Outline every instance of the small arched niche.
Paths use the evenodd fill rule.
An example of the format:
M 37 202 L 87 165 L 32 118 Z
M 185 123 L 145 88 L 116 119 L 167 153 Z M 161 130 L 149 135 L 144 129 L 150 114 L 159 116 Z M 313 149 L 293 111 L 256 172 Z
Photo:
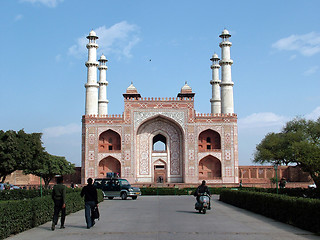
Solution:
M 118 173 L 120 177 L 121 175 L 121 165 L 120 161 L 113 157 L 110 156 L 103 159 L 99 162 L 99 177 L 106 177 L 106 173 L 111 172 Z
M 112 130 L 108 130 L 100 134 L 99 139 L 99 152 L 112 152 L 121 150 L 121 139 L 119 134 Z
M 199 151 L 208 151 L 221 150 L 221 138 L 219 133 L 210 129 L 209 129 L 200 133 L 199 137 L 198 142 Z
M 153 145 L 152 150 L 155 152 L 166 152 L 167 150 L 167 141 L 166 137 L 161 134 L 156 134 L 158 135 L 154 136 L 152 142 L 153 140 Z
M 220 179 L 221 177 L 221 164 L 220 160 L 215 157 L 211 156 L 208 156 L 204 158 L 199 162 L 199 178 L 200 180 L 211 179 Z

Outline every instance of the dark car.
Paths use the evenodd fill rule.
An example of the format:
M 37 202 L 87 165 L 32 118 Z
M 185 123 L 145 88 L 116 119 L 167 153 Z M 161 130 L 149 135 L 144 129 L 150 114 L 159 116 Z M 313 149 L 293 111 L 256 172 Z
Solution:
M 127 199 L 127 197 L 131 197 L 134 201 L 137 197 L 142 194 L 141 193 L 140 189 L 136 187 L 132 187 L 129 182 L 125 179 L 117 178 L 98 178 L 100 179 L 95 179 L 94 184 L 95 187 L 102 190 L 104 194 L 104 197 L 107 197 L 108 199 L 112 199 L 115 197 L 119 197 L 123 200 Z

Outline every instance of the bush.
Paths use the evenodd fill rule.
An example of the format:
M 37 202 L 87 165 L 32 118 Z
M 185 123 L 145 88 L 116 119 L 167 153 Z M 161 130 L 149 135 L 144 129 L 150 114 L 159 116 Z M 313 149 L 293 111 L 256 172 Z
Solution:
M 320 190 L 318 189 L 300 188 L 278 188 L 279 194 L 280 194 L 297 197 L 312 198 L 316 198 L 320 199 Z M 244 187 L 240 189 L 242 190 L 260 192 L 272 193 L 276 193 L 276 189 L 274 188 L 253 188 L 255 187 L 249 188 L 244 188 Z
M 194 191 L 195 193 L 196 188 L 181 188 L 183 189 L 175 188 L 161 188 L 148 187 L 140 189 L 142 195 L 193 195 Z M 222 188 L 213 188 L 209 187 L 211 194 L 220 194 Z
M 0 239 L 4 239 L 12 234 L 15 234 L 40 225 L 52 220 L 53 212 L 53 202 L 50 195 L 49 197 L 48 195 L 43 197 L 38 197 L 30 199 L 19 200 L 1 201 L 0 204 Z M 66 196 L 66 213 L 69 214 L 80 210 L 84 208 L 84 199 L 80 195 L 80 190 L 73 191 L 68 190 Z M 102 191 L 98 190 L 98 200 L 99 202 L 103 201 L 103 195 Z
M 223 190 L 220 195 L 220 200 L 229 204 L 252 211 L 259 214 L 299 227 L 306 230 L 318 233 L 320 232 L 320 200 L 293 197 L 284 195 L 249 191 L 241 191 Z
M 16 189 L 12 190 L 6 190 L 0 191 L 0 201 L 7 200 L 20 200 L 33 198 L 41 196 L 41 192 L 40 189 L 22 190 L 24 189 Z M 50 190 L 46 189 L 42 189 L 42 196 L 43 196 L 51 195 L 52 191 L 52 189 Z M 69 188 L 68 187 L 66 191 L 67 193 L 78 192 L 82 190 L 79 188 L 75 189 Z

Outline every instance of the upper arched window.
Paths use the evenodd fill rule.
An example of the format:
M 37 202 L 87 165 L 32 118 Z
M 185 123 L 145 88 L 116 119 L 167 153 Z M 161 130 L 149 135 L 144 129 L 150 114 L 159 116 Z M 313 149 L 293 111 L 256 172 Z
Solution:
M 198 145 L 199 147 L 199 151 L 208 151 L 217 150 L 221 149 L 221 141 L 220 134 L 217 132 L 209 129 L 204 131 L 199 135 Z
M 100 134 L 99 139 L 99 152 L 107 152 L 121 150 L 121 139 L 119 134 L 112 130 L 108 130 Z
M 163 135 L 159 134 L 153 137 L 153 151 L 166 151 L 167 149 L 167 143 L 166 139 Z

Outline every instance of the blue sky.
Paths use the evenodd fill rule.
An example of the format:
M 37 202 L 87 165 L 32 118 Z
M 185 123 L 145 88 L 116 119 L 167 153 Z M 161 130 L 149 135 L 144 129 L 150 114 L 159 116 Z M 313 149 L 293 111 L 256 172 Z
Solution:
M 143 97 L 175 97 L 186 80 L 195 93 L 195 107 L 197 112 L 210 113 L 211 79 L 210 58 L 215 51 L 220 57 L 219 35 L 224 28 L 228 29 L 232 36 L 231 58 L 234 62 L 232 69 L 232 79 L 234 83 L 234 103 L 239 125 L 239 165 L 250 165 L 255 147 L 268 132 L 279 131 L 285 122 L 299 116 L 314 119 L 320 116 L 320 17 L 319 13 L 320 1 L 315 0 L 303 1 L 288 0 L 250 1 L 222 1 L 204 0 L 200 1 L 178 0 L 174 1 L 126 0 L 119 1 L 49 0 L 3 0 L 0 4 L 0 49 L 0 109 L 1 113 L 0 124 L 2 130 L 18 130 L 23 128 L 28 132 L 43 132 L 43 141 L 48 153 L 63 156 L 80 167 L 81 159 L 81 117 L 84 113 L 87 51 L 85 37 L 93 28 L 99 37 L 98 57 L 103 53 L 109 61 L 107 74 L 108 86 L 109 114 L 121 114 L 123 110 L 123 94 L 132 81 Z

